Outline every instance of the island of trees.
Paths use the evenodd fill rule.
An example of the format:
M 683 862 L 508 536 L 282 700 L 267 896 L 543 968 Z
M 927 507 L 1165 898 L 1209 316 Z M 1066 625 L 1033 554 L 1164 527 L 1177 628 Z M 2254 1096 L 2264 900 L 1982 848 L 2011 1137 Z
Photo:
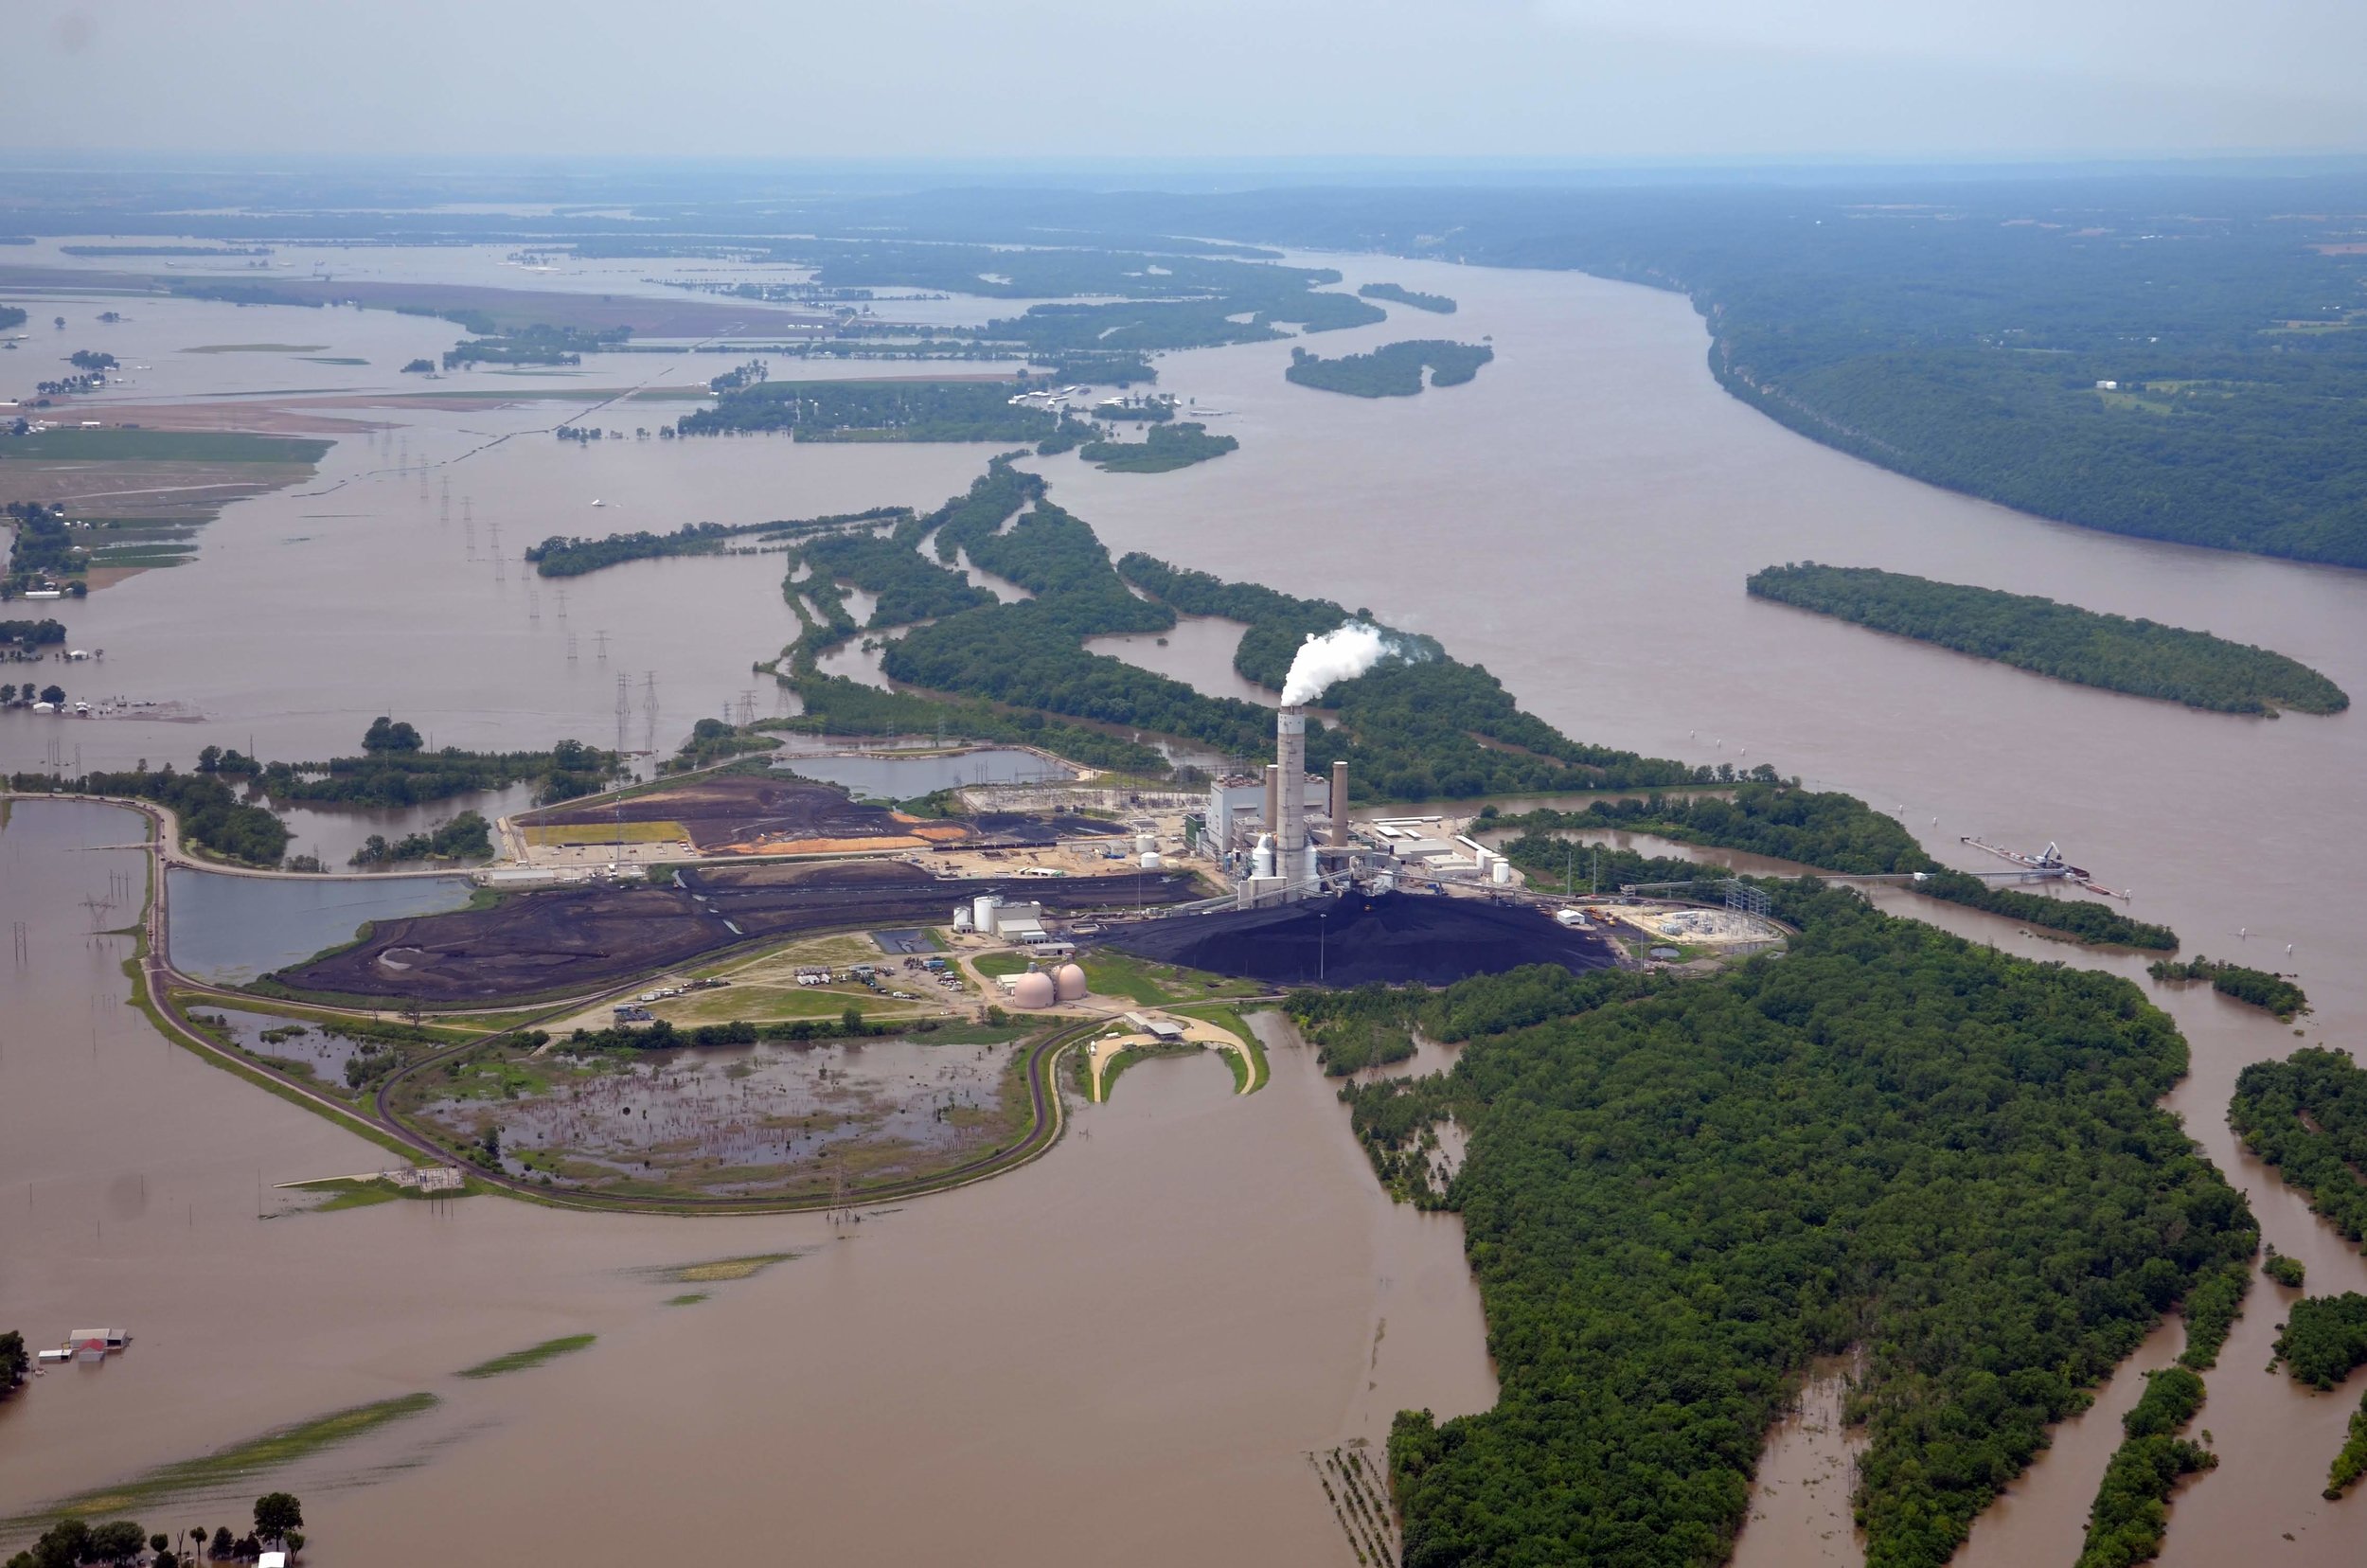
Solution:
M 806 533 L 897 519 L 910 514 L 910 508 L 881 507 L 856 513 L 804 520 L 788 520 L 742 525 L 724 525 L 708 522 L 685 525 L 669 534 L 641 530 L 591 538 L 555 535 L 526 548 L 524 558 L 544 578 L 576 577 L 631 561 L 724 553 L 734 541 L 774 542 Z
M 2275 1014 L 2279 1019 L 2289 1023 L 2296 1015 L 2309 1010 L 2305 992 L 2296 984 L 2274 973 L 2198 955 L 2189 962 L 2157 961 L 2148 966 L 2148 973 L 2157 979 L 2174 981 L 2209 980 L 2216 991 Z
M 1366 398 L 1412 396 L 1424 390 L 1426 367 L 1429 386 L 1449 386 L 1470 382 L 1493 355 L 1492 347 L 1437 340 L 1412 340 L 1385 346 L 1367 353 L 1326 359 L 1295 347 L 1285 377 L 1295 384 Z
M 53 619 L 44 618 L 39 620 L 18 619 L 0 619 L 0 649 L 19 656 L 27 655 L 43 647 L 62 644 L 66 634 L 64 625 Z
M 1396 283 L 1380 282 L 1362 285 L 1356 291 L 1360 296 L 1370 299 L 1380 299 L 1440 314 L 1453 314 L 1457 309 L 1457 302 L 1450 296 L 1413 291 Z
M 1201 422 L 1151 425 L 1143 443 L 1102 439 L 1090 442 L 1079 448 L 1079 457 L 1112 472 L 1162 472 L 1219 457 L 1238 449 L 1238 439 L 1231 435 L 1209 435 Z
M 761 382 L 724 392 L 715 406 L 682 417 L 673 427 L 683 437 L 787 430 L 799 441 L 993 442 L 1081 440 L 1092 433 L 1082 421 L 1045 406 L 1013 401 L 1015 383 L 997 381 L 887 381 Z
M 2240 1072 L 2227 1119 L 2251 1151 L 2275 1168 L 2286 1183 L 2307 1195 L 2312 1208 L 2354 1243 L 2367 1242 L 2367 1178 L 2358 1173 L 2367 1169 L 2367 1071 L 2340 1050 L 2303 1048 L 2285 1060 L 2252 1062 Z
M 2208 1366 L 2238 1308 L 2258 1236 L 2247 1206 L 2156 1101 L 2185 1070 L 2186 1049 L 2167 1019 L 2119 978 L 2019 960 L 1868 907 L 1853 893 L 1806 882 L 1771 884 L 1778 916 L 1801 929 L 1789 953 L 1681 985 L 1639 976 L 1500 976 L 1446 989 L 1348 1003 L 1369 1022 L 1469 1042 L 1447 1074 L 1346 1088 L 1354 1127 L 1400 1191 L 1462 1213 L 1503 1389 L 1493 1410 L 1441 1422 L 1423 1412 L 1399 1416 L 1388 1447 L 1408 1562 L 1530 1563 L 1541 1541 L 1571 1560 L 1695 1568 L 1726 1560 L 1767 1432 L 1815 1356 L 1858 1351 L 1868 1440 L 1855 1499 L 1872 1563 L 1938 1568 L 1984 1507 L 2165 1312 L 2182 1304 Z M 1424 1138 L 1449 1116 L 1467 1133 L 1468 1156 L 1450 1177 L 1422 1154 Z M 2174 1382 L 2131 1437 L 2175 1434 L 2185 1402 Z M 1967 1141 L 1946 1106 L 1977 1103 L 1990 1136 Z M 2108 1534 L 2136 1514 L 2115 1491 L 2098 1497 Z
M 2316 714 L 2339 713 L 2350 704 L 2346 694 L 2323 675 L 2282 655 L 2205 633 L 2090 611 L 2038 597 L 1944 582 L 1870 568 L 1842 568 L 1808 562 L 1763 569 L 1747 579 L 1751 594 L 2071 682 L 2224 712 L 2270 715 L 2282 707 Z

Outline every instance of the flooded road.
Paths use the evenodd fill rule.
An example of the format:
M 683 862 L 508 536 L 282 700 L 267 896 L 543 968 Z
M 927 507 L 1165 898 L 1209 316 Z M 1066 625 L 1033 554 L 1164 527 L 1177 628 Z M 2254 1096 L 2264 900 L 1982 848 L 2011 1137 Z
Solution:
M 1285 1052 L 1273 1089 L 1235 1104 L 1209 1062 L 1151 1062 L 1045 1162 L 864 1225 L 854 1241 L 795 1221 L 663 1222 L 564 1216 L 473 1199 L 439 1216 L 409 1204 L 254 1223 L 255 1184 L 368 1167 L 377 1152 L 158 1043 L 109 990 L 115 961 L 65 950 L 39 971 L 39 1014 L 12 991 L 0 1060 L 0 1318 L 43 1343 L 70 1317 L 119 1313 L 151 1340 L 103 1376 L 166 1363 L 119 1406 L 52 1398 L 0 1416 L 0 1511 L 271 1423 L 421 1385 L 473 1358 L 582 1327 L 603 1334 L 594 1352 L 470 1394 L 469 1463 L 410 1469 L 321 1505 L 340 1562 L 416 1555 L 454 1525 L 508 1547 L 603 1483 L 681 1500 L 530 1538 L 618 1557 L 786 1536 L 866 1559 L 926 1559 L 1021 1537 L 1051 1561 L 1351 1560 L 1299 1451 L 1384 1430 L 1397 1403 L 1472 1409 L 1489 1388 L 1471 1289 L 1444 1222 L 1387 1210 L 1311 1063 Z M 1579 739 L 1701 762 L 1766 762 L 1897 811 L 1937 856 L 1985 870 L 1963 833 L 2032 849 L 2051 838 L 2198 952 L 2298 973 L 2317 1010 L 2294 1031 L 2207 990 L 2156 986 L 2133 955 L 2093 955 L 1932 900 L 1884 893 L 1883 904 L 2031 956 L 2097 964 L 2137 980 L 2186 1032 L 2195 1069 L 2169 1102 L 2321 1292 L 2367 1288 L 2361 1258 L 2235 1147 L 2223 1117 L 2235 1072 L 2307 1041 L 2355 1048 L 2367 1032 L 2367 841 L 2356 831 L 2367 719 L 2235 719 L 2059 684 L 1746 597 L 1742 579 L 1770 562 L 1815 558 L 2034 593 L 2262 644 L 2315 666 L 2367 702 L 2367 577 L 2087 533 L 1925 488 L 1810 444 L 1731 401 L 1707 375 L 1703 328 L 1682 298 L 1581 277 L 1345 258 L 1348 276 L 1452 294 L 1460 313 L 1325 335 L 1326 355 L 1419 334 L 1491 339 L 1497 357 L 1470 385 L 1369 401 L 1288 385 L 1289 342 L 1167 355 L 1160 385 L 1216 408 L 1239 452 L 1163 476 L 1103 474 L 1068 456 L 1030 461 L 1112 547 L 1371 610 L 1490 668 L 1523 704 Z M 514 552 L 540 537 L 935 503 L 969 483 L 988 447 L 558 441 L 535 432 L 557 416 L 529 409 L 402 412 L 402 430 L 337 443 L 315 484 L 229 508 L 190 566 L 139 577 L 77 606 L 74 637 L 106 647 L 109 686 L 199 705 L 207 723 L 76 723 L 86 765 L 190 756 L 205 742 L 312 758 L 348 749 L 379 711 L 462 745 L 671 742 L 758 681 L 746 671 L 795 634 L 774 556 L 643 562 L 563 586 L 526 579 Z M 2180 1493 L 2163 1562 L 2192 1568 L 2271 1553 L 2294 1568 L 2353 1568 L 2358 1541 L 2317 1493 L 2358 1386 L 2315 1399 L 2263 1373 L 2281 1299 L 2263 1280 L 2208 1384 L 2218 1468 Z M 2071 1560 L 2116 1420 L 2073 1423 L 1959 1557 L 1978 1566 Z M 630 1267 L 784 1246 L 815 1252 L 668 1316 Z M 1232 691 L 1221 625 L 1127 656 Z M 70 950 L 74 891 L 10 873 L 0 897 Z M 1754 1561 L 1834 1561 L 1835 1541 L 1770 1520 L 1753 1533 L 1802 1542 Z M 0 761 L 28 766 L 47 732 L 0 714 Z M 110 1194 L 146 1164 L 151 1217 L 113 1220 Z M 830 1506 L 774 1505 L 784 1474 Z M 2125 1367 L 2097 1413 L 2135 1398 Z M 899 1507 L 921 1475 L 937 1508 Z M 30 1091 L 56 1112 L 18 1128 Z

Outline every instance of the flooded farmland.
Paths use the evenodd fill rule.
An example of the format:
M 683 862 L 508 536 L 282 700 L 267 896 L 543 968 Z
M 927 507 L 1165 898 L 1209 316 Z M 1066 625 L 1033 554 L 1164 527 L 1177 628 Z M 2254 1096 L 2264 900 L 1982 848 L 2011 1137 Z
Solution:
M 274 1183 L 373 1168 L 384 1154 L 162 1043 L 121 1000 L 124 938 L 86 939 L 67 912 L 135 832 L 76 806 L 17 807 L 0 839 L 0 900 L 40 931 L 37 961 L 0 973 L 0 1316 L 39 1341 L 93 1313 L 130 1321 L 135 1354 L 0 1415 L 0 1513 L 322 1411 L 429 1387 L 447 1404 L 294 1478 L 341 1562 L 410 1562 L 459 1531 L 491 1550 L 630 1556 L 720 1551 L 781 1529 L 781 1474 L 828 1503 L 796 1510 L 800 1548 L 875 1560 L 931 1560 L 988 1545 L 1055 1562 L 1352 1561 L 1303 1454 L 1385 1429 L 1398 1405 L 1473 1410 L 1493 1399 L 1477 1304 L 1453 1220 L 1389 1208 L 1306 1053 L 1278 1050 L 1272 1088 L 1236 1102 L 1207 1061 L 1148 1061 L 1038 1165 L 840 1231 L 802 1219 L 682 1221 L 551 1213 L 487 1199 L 259 1220 Z M 1681 298 L 1586 278 L 1347 258 L 1342 270 L 1456 296 L 1456 335 L 1491 337 L 1498 358 L 1473 384 L 1374 403 L 1289 386 L 1287 343 L 1168 355 L 1161 384 L 1222 408 L 1238 453 L 1165 476 L 1105 475 L 1069 457 L 1029 460 L 1112 547 L 1372 610 L 1492 669 L 1526 705 L 1579 739 L 1707 763 L 1744 755 L 1895 811 L 1941 859 L 1974 867 L 1964 833 L 2032 848 L 2053 838 L 2198 949 L 2299 973 L 2316 1009 L 2293 1030 L 2205 990 L 2155 986 L 2133 955 L 2078 952 L 1905 893 L 1879 901 L 2012 953 L 2109 969 L 2146 989 L 2191 1042 L 2194 1070 L 2169 1102 L 2320 1292 L 2367 1288 L 2362 1259 L 2234 1142 L 2224 1107 L 2240 1066 L 2307 1041 L 2355 1049 L 2367 1033 L 2367 846 L 2354 830 L 2367 718 L 2231 719 L 2063 685 L 1744 597 L 1748 571 L 1807 557 L 2024 589 L 2272 647 L 2367 692 L 2367 576 L 2084 533 L 1922 487 L 1802 441 L 1717 391 L 1700 325 Z M 795 634 L 772 556 L 649 561 L 558 585 L 526 579 L 515 550 L 543 536 L 936 503 L 976 474 L 988 448 L 554 441 L 559 400 L 503 408 L 380 410 L 330 450 L 317 484 L 237 504 L 206 528 L 196 562 L 106 588 L 76 612 L 116 687 L 195 705 L 202 722 L 74 724 L 86 766 L 187 757 L 207 742 L 294 757 L 332 756 L 383 711 L 460 745 L 543 745 L 561 735 L 662 749 L 755 684 L 747 669 Z M 2263 1554 L 2299 1568 L 2351 1568 L 2358 1538 L 2317 1493 L 2358 1389 L 2314 1398 L 2263 1372 L 2282 1301 L 2263 1281 L 2208 1383 L 2218 1468 L 2180 1493 L 2162 1562 L 2198 1568 Z M 2147 1346 L 1975 1529 L 1962 1563 L 2069 1562 Z M 1755 1562 L 1852 1561 L 1823 1483 L 1763 1492 L 1744 1541 Z M 635 1269 L 768 1250 L 799 1257 L 675 1310 Z M 450 1370 L 552 1334 L 598 1331 L 586 1355 L 464 1393 Z M 1222 628 L 1132 656 L 1231 694 Z M 339 342 L 304 322 L 381 323 L 371 312 L 239 312 L 252 341 Z M 35 766 L 59 726 L 0 714 L 0 761 Z M 605 1485 L 657 1502 L 581 1524 L 570 1501 Z M 1404 335 L 1401 323 L 1334 334 L 1334 354 Z M 1044 1519 L 1008 1526 L 1013 1497 L 1051 1495 Z M 240 342 L 208 321 L 187 340 Z

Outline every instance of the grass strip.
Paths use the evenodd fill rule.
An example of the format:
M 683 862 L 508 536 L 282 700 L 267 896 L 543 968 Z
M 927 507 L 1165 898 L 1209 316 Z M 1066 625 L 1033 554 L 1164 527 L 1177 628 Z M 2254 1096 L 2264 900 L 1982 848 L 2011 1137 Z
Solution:
M 350 1408 L 271 1432 L 205 1456 L 166 1465 L 121 1485 L 77 1495 L 28 1515 L 0 1521 L 0 1533 L 16 1534 L 65 1518 L 88 1518 L 151 1509 L 170 1500 L 226 1486 L 283 1467 L 438 1405 L 435 1394 L 420 1392 Z
M 777 1263 L 792 1259 L 799 1255 L 792 1253 L 774 1253 L 719 1259 L 706 1262 L 671 1267 L 658 1271 L 659 1276 L 669 1283 L 701 1284 L 735 1281 L 752 1277 Z
M 588 1348 L 597 1337 L 590 1332 L 555 1338 L 525 1348 L 501 1355 L 461 1370 L 456 1376 L 475 1380 L 488 1379 L 538 1366 L 557 1358 Z

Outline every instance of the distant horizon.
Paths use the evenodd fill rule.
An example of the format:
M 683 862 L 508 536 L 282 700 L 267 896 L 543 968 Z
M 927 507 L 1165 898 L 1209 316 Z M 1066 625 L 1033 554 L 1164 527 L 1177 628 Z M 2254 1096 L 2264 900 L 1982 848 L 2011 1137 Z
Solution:
M 2187 152 L 2082 151 L 2006 155 L 1975 151 L 1899 157 L 1852 151 L 1824 154 L 1494 155 L 1289 154 L 1188 157 L 1137 156 L 735 156 L 663 152 L 627 157 L 525 153 L 278 153 L 189 150 L 92 151 L 23 150 L 11 168 L 0 171 L 0 204 L 11 181 L 103 169 L 116 176 L 264 175 L 400 179 L 426 186 L 442 180 L 566 181 L 596 186 L 656 176 L 822 176 L 886 187 L 1042 185 L 1064 187 L 1188 191 L 1304 186 L 1504 186 L 1508 187 L 1694 185 L 1720 181 L 1774 186 L 1933 178 L 1970 183 L 1993 180 L 2185 176 L 2290 179 L 2367 175 L 2367 150 L 2198 150 Z

